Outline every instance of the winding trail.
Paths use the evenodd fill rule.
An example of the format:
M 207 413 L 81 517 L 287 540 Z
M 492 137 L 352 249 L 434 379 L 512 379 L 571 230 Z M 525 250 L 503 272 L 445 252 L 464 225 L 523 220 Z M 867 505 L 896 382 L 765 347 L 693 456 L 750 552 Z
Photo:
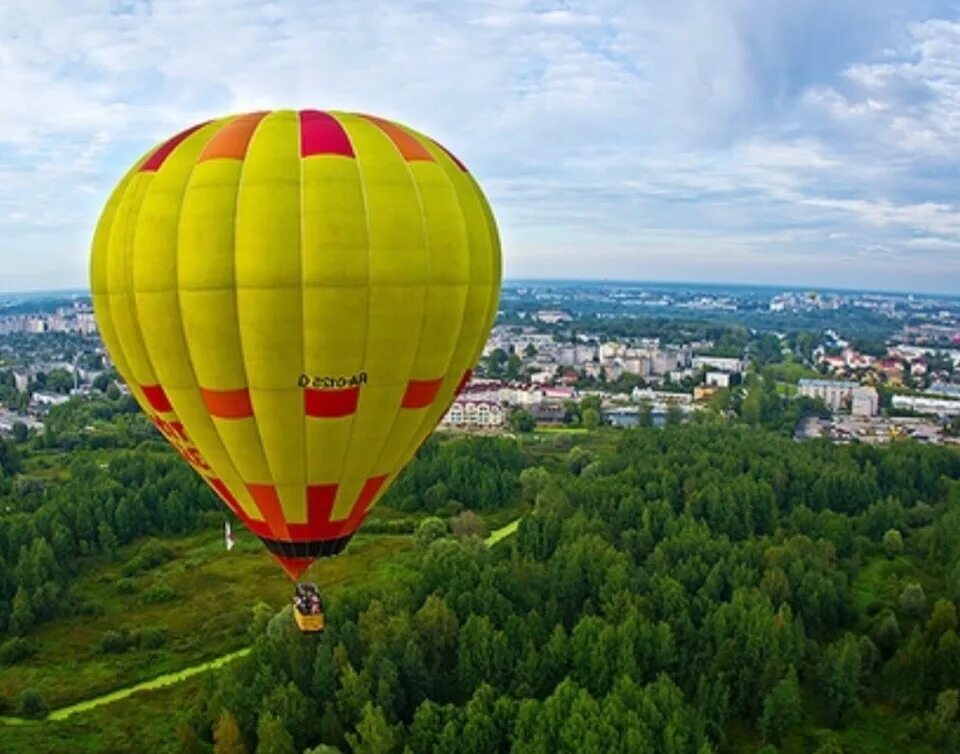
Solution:
M 124 699 L 138 692 L 154 690 L 175 684 L 194 676 L 220 667 L 234 660 L 249 654 L 251 648 L 247 647 L 221 656 L 208 661 L 151 679 L 137 684 L 51 711 L 45 718 L 35 720 L 16 716 L 0 716 L 0 725 L 32 725 L 49 721 L 62 721 L 76 714 L 103 705 Z M 517 531 L 521 519 L 518 518 L 491 533 L 485 540 L 486 546 L 492 546 L 512 535 Z

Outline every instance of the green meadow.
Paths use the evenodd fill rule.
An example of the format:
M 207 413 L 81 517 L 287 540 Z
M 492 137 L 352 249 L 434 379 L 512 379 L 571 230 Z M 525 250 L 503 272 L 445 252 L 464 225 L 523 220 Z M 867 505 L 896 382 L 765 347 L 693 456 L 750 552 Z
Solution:
M 291 583 L 253 536 L 239 532 L 237 547 L 227 553 L 220 532 L 209 531 L 191 536 L 156 540 L 173 552 L 171 560 L 140 574 L 124 575 L 122 562 L 91 568 L 79 576 L 75 593 L 97 607 L 97 615 L 72 616 L 45 624 L 29 637 L 37 651 L 32 658 L 11 666 L 0 666 L 0 700 L 7 701 L 7 711 L 14 711 L 21 693 L 30 687 L 39 691 L 53 710 L 229 653 L 245 646 L 252 607 L 260 600 L 277 609 L 291 598 Z M 408 536 L 357 536 L 342 555 L 317 562 L 303 578 L 315 580 L 326 596 L 335 596 L 339 588 L 360 583 L 375 584 L 402 577 L 413 541 Z M 142 546 L 142 542 L 128 548 L 128 559 Z

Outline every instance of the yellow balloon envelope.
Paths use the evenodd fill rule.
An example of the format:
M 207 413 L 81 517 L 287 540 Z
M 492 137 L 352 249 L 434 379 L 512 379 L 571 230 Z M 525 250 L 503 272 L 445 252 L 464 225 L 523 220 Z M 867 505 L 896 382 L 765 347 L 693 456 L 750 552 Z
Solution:
M 233 116 L 192 127 L 151 150 L 124 178 L 108 202 L 97 229 L 91 257 L 91 286 L 97 322 L 110 356 L 151 421 L 295 579 L 315 558 L 339 552 L 448 408 L 480 354 L 497 308 L 501 274 L 500 246 L 494 218 L 479 186 L 461 163 L 436 142 L 401 125 L 369 115 L 313 111 L 273 111 Z

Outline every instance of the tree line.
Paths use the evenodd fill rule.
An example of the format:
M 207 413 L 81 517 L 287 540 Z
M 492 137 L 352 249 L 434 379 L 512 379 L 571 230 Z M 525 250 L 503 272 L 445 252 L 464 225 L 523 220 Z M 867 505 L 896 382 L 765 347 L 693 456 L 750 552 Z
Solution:
M 186 464 L 157 440 L 133 450 L 116 451 L 106 462 L 91 454 L 79 455 L 66 465 L 64 478 L 50 484 L 42 477 L 16 474 L 22 466 L 22 454 L 12 443 L 0 441 L 0 484 L 7 480 L 0 493 L 0 638 L 5 631 L 11 636 L 26 635 L 35 624 L 63 615 L 65 611 L 97 609 L 71 596 L 70 588 L 81 562 L 93 556 L 115 559 L 118 547 L 146 535 L 195 531 L 204 521 L 203 515 L 221 508 L 215 496 Z
M 625 431 L 615 452 L 570 452 L 565 463 L 522 470 L 519 494 L 533 506 L 513 541 L 490 550 L 475 538 L 449 538 L 440 529 L 418 539 L 419 561 L 415 576 L 382 590 L 356 589 L 330 600 L 327 632 L 320 641 L 299 635 L 287 610 L 276 615 L 261 605 L 252 623 L 253 653 L 209 680 L 204 695 L 187 714 L 180 729 L 181 750 L 270 754 L 347 751 L 382 754 L 602 752 L 612 751 L 704 754 L 715 751 L 744 726 L 771 752 L 793 736 L 822 752 L 839 751 L 835 733 L 853 720 L 859 706 L 878 704 L 900 716 L 905 744 L 912 736 L 946 752 L 960 751 L 960 643 L 956 608 L 960 588 L 960 456 L 948 449 L 906 443 L 884 448 L 794 442 L 768 431 L 707 420 L 660 430 Z M 823 711 L 806 700 L 822 697 Z

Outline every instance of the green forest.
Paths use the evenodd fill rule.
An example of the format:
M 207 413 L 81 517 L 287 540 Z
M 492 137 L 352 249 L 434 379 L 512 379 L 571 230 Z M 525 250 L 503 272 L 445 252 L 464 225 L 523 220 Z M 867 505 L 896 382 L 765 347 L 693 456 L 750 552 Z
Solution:
M 299 637 L 287 615 L 259 614 L 252 627 L 253 653 L 212 682 L 180 734 L 198 750 L 215 741 L 214 751 L 316 752 L 617 752 L 800 751 L 888 751 L 892 740 L 899 750 L 960 752 L 960 656 L 956 604 L 960 591 L 960 458 L 953 451 L 905 444 L 885 450 L 796 443 L 763 432 L 708 424 L 626 432 L 614 452 L 585 460 L 582 452 L 520 472 L 521 495 L 532 507 L 511 544 L 491 550 L 470 539 L 421 541 L 416 575 L 385 590 L 350 593 L 331 606 L 330 629 L 320 643 Z
M 327 599 L 328 629 L 322 638 L 300 635 L 283 603 L 259 604 L 234 634 L 252 650 L 179 696 L 164 751 L 227 754 L 518 752 L 631 752 L 675 754 L 717 752 L 960 752 L 960 481 L 960 453 L 903 441 L 886 448 L 796 442 L 769 429 L 705 415 L 692 423 L 652 429 L 535 433 L 518 438 L 436 438 L 428 442 L 370 520 L 371 537 L 411 537 L 388 576 L 353 582 Z M 175 556 L 181 538 L 219 525 L 225 514 L 189 469 L 120 413 L 112 418 L 124 427 L 109 449 L 83 446 L 69 456 L 36 441 L 2 444 L 0 555 L 0 673 L 39 662 L 36 637 L 68 610 L 80 620 L 102 608 L 75 591 L 76 579 L 95 563 L 117 563 L 119 578 L 131 582 Z M 149 630 L 103 632 L 99 653 L 144 652 L 178 637 Z M 3 699 L 7 712 L 42 718 L 48 701 L 27 688 L 16 698 Z M 515 536 L 486 547 L 482 517 L 500 522 L 524 514 Z M 136 600 L 170 599 L 156 592 Z

